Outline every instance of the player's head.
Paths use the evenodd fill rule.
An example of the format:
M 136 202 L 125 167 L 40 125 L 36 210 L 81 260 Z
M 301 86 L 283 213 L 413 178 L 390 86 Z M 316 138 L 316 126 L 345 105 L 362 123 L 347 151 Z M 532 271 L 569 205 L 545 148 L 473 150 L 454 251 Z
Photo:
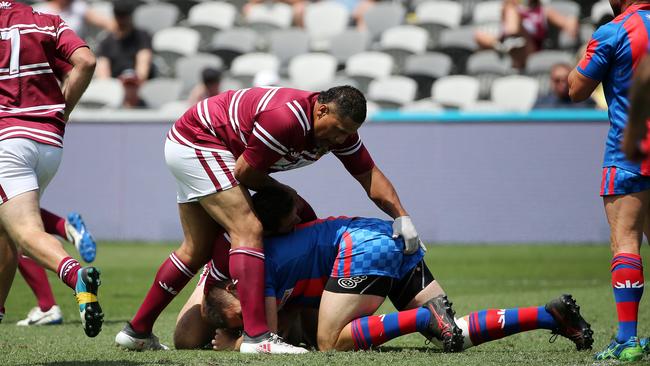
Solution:
M 295 195 L 284 189 L 272 187 L 273 188 L 266 188 L 255 193 L 252 197 L 253 207 L 262 225 L 266 235 L 286 234 L 294 230 L 293 229 L 301 220 L 298 214 L 298 206 L 296 202 Z
M 241 310 L 241 306 L 235 284 L 229 280 L 227 281 L 216 281 L 208 290 L 204 296 L 201 311 L 202 318 L 216 328 L 230 329 L 233 330 L 241 329 L 243 325 L 243 320 Z
M 337 86 L 321 92 L 319 95 L 313 111 L 314 129 L 315 138 L 319 146 L 328 147 L 343 143 L 347 137 L 355 133 L 365 120 L 366 116 L 366 100 L 363 94 L 357 89 L 351 86 Z

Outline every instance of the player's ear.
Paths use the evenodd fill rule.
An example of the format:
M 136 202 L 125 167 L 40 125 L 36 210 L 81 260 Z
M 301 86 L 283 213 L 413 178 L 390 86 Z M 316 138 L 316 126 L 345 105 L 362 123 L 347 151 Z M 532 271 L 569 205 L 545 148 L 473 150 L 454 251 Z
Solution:
M 236 289 L 236 283 L 232 281 L 229 281 L 227 285 L 226 284 L 225 289 L 228 293 L 232 294 Z

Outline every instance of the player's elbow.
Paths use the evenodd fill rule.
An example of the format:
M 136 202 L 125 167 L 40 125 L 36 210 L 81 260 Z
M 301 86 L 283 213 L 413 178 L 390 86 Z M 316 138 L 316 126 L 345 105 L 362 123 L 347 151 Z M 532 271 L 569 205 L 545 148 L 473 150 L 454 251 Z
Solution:
M 85 73 L 93 73 L 96 67 L 97 61 L 95 56 L 91 50 L 87 48 L 81 48 L 75 51 L 71 59 L 73 66 L 78 69 Z
M 574 103 L 583 101 L 590 97 L 593 91 L 586 87 L 578 85 L 580 84 L 576 82 L 571 83 L 570 81 L 569 88 L 569 97 Z

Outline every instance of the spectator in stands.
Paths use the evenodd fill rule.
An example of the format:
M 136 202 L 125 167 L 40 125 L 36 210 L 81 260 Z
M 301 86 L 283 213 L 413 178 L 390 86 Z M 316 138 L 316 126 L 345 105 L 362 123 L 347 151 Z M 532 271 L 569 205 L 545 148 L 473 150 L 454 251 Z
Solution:
M 106 30 L 113 30 L 116 26 L 115 21 L 88 6 L 86 2 L 79 0 L 50 0 L 46 2 L 37 4 L 32 6 L 34 10 L 43 13 L 59 15 L 74 31 L 82 37 L 86 36 L 86 32 L 85 25 L 88 24 Z
M 127 0 L 121 0 L 114 3 L 114 14 L 117 26 L 115 30 L 106 36 L 100 43 L 98 49 L 98 58 L 96 72 L 96 76 L 100 78 L 118 78 L 123 82 L 127 98 L 125 98 L 125 106 L 137 107 L 140 103 L 134 103 L 136 98 L 129 98 L 134 92 L 137 97 L 137 92 L 141 83 L 150 78 L 152 71 L 152 60 L 153 54 L 151 46 L 151 37 L 144 31 L 135 28 L 132 17 L 136 4 Z
M 219 94 L 220 90 L 221 75 L 221 71 L 215 68 L 207 67 L 202 72 L 202 83 L 201 83 L 194 87 L 190 94 L 190 95 L 188 100 L 191 106 L 206 98 Z
M 526 5 L 522 5 L 520 0 L 503 0 L 501 31 L 499 38 L 491 33 L 483 31 L 477 31 L 475 37 L 476 41 L 481 48 L 494 49 L 505 53 L 509 53 L 512 59 L 512 67 L 519 70 L 524 69 L 529 55 L 541 49 L 547 36 L 549 23 L 555 25 L 562 31 L 566 32 L 576 38 L 579 28 L 578 18 L 564 15 L 550 7 L 543 6 L 540 0 L 528 0 Z
M 551 109 L 574 108 L 595 108 L 595 103 L 592 99 L 588 99 L 582 102 L 574 103 L 570 100 L 569 93 L 568 76 L 572 69 L 572 67 L 565 63 L 559 63 L 552 66 L 550 73 L 550 83 L 551 89 L 549 94 L 540 97 L 537 101 L 534 107 L 536 109 Z

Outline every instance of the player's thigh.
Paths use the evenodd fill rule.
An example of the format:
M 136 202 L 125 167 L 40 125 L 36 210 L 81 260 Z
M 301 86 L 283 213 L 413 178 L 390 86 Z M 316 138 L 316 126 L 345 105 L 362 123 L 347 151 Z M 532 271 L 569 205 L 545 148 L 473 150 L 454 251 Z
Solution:
M 373 314 L 384 301 L 385 296 L 362 294 L 335 292 L 325 290 L 322 296 L 319 309 L 318 318 L 317 341 L 319 349 L 324 351 L 334 349 L 340 334 L 344 327 L 353 320 L 365 316 Z
M 174 332 L 174 340 L 175 348 L 180 349 L 192 349 L 201 348 L 210 344 L 214 330 L 201 316 L 201 306 L 203 298 L 203 285 L 198 285 L 182 308 L 178 315 Z
M 39 198 L 40 194 L 51 180 L 57 171 L 61 158 L 62 150 L 57 147 L 38 143 L 27 139 L 18 138 L 0 141 L 0 222 L 11 236 L 19 243 L 35 231 L 44 231 L 39 210 Z
M 422 259 L 419 263 L 400 279 L 393 284 L 388 295 L 390 300 L 398 311 L 412 309 L 421 306 L 426 302 L 434 297 L 446 294 L 441 286 L 435 279 L 425 262 Z
M 0 205 L 0 224 L 12 240 L 18 245 L 22 245 L 36 232 L 40 232 L 44 231 L 38 201 L 39 196 L 38 191 L 28 191 L 15 196 L 8 201 Z
M 261 247 L 262 226 L 252 209 L 250 195 L 248 191 L 240 185 L 227 190 L 215 193 L 200 199 L 200 204 L 210 215 L 213 219 L 217 222 L 228 232 L 232 239 L 232 243 L 233 247 L 237 247 L 240 242 L 245 242 L 247 246 Z
M 606 215 L 611 231 L 611 244 L 613 252 L 638 252 L 642 237 L 646 216 L 649 208 L 650 198 L 650 190 L 628 194 L 605 196 L 603 197 Z
M 177 252 L 183 262 L 195 269 L 206 263 L 209 259 L 212 252 L 212 247 L 218 235 L 222 232 L 219 226 L 199 203 L 195 202 L 189 202 L 178 204 L 180 219 L 184 237 L 183 243 Z

